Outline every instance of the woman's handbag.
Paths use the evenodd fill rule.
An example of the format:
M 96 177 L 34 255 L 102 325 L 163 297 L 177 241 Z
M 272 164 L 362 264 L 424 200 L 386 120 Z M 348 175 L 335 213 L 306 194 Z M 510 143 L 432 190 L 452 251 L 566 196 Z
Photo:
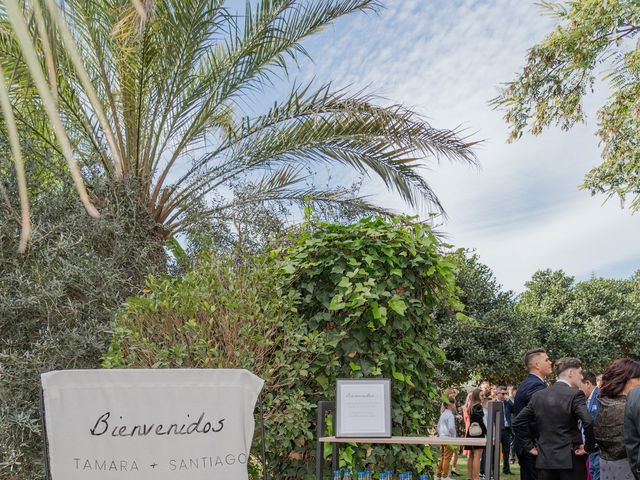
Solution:
M 482 436 L 483 431 L 479 423 L 478 422 L 474 422 L 469 425 L 468 435 L 471 437 L 478 437 Z

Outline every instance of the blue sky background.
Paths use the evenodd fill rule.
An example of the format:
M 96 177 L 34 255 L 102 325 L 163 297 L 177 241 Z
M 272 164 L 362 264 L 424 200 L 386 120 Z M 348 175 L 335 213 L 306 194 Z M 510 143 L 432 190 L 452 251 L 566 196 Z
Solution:
M 590 120 L 568 132 L 552 129 L 537 137 L 527 136 L 513 144 L 505 144 L 508 132 L 501 113 L 491 110 L 487 102 L 497 94 L 499 84 L 510 80 L 523 67 L 527 49 L 543 38 L 553 25 L 553 19 L 541 15 L 539 7 L 529 0 L 384 0 L 385 8 L 380 14 L 356 15 L 344 19 L 304 44 L 314 60 L 301 62 L 299 71 L 292 74 L 292 81 L 333 82 L 336 88 L 347 87 L 353 91 L 364 89 L 385 98 L 380 103 L 402 103 L 427 117 L 435 128 L 454 128 L 461 124 L 486 142 L 478 149 L 481 170 L 458 164 L 431 165 L 423 174 L 434 187 L 450 218 L 441 228 L 457 247 L 475 248 L 505 288 L 521 291 L 534 272 L 544 268 L 561 269 L 581 280 L 590 276 L 627 277 L 640 268 L 640 217 L 620 208 L 615 198 L 603 205 L 604 197 L 593 197 L 577 188 L 586 172 L 600 161 L 598 142 L 595 136 L 595 111 L 607 98 L 606 88 L 599 88 L 585 101 Z M 362 193 L 374 195 L 377 201 L 400 212 L 413 213 L 398 197 L 390 193 L 377 181 L 368 181 Z M 354 175 L 352 171 L 332 169 L 332 176 L 348 184 Z M 275 89 L 284 96 L 290 83 L 284 82 Z

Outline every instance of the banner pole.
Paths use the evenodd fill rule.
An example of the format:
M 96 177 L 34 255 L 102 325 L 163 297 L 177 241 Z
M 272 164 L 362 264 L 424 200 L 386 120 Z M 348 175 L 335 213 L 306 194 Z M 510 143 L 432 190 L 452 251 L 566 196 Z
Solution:
M 265 429 L 264 424 L 264 409 L 263 402 L 262 393 L 259 394 L 260 414 L 261 433 L 262 441 L 262 449 L 263 471 L 263 480 L 268 480 L 266 449 Z
M 43 451 L 45 472 L 45 476 L 46 480 L 51 480 L 51 477 L 49 461 L 49 452 L 47 436 L 46 422 L 45 418 L 45 414 L 44 393 L 41 385 L 39 389 L 40 403 L 40 411 L 42 430 Z

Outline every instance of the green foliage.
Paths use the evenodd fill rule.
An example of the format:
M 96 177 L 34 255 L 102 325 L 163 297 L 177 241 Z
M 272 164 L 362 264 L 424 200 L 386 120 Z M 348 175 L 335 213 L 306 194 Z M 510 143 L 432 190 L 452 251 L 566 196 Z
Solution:
M 295 448 L 303 448 L 313 442 L 312 407 L 306 396 L 311 383 L 309 373 L 316 358 L 328 356 L 332 347 L 325 342 L 326 335 L 321 332 L 309 332 L 296 313 L 292 299 L 281 291 L 282 277 L 274 258 L 258 254 L 242 258 L 212 254 L 204 255 L 193 269 L 180 278 L 149 277 L 144 295 L 129 299 L 115 320 L 115 332 L 103 365 L 108 368 L 246 368 L 262 377 L 266 382 L 262 397 L 265 409 L 266 448 L 277 466 L 301 455 Z M 256 459 L 253 455 L 252 467 L 255 477 Z
M 611 279 L 595 278 L 575 283 L 573 278 L 560 271 L 543 270 L 536 273 L 526 285 L 527 289 L 522 295 L 517 305 L 518 310 L 525 320 L 521 332 L 522 338 L 527 338 L 526 345 L 544 345 L 552 357 L 574 356 L 582 359 L 587 368 L 601 373 L 613 359 L 622 356 L 640 357 L 640 350 L 637 339 L 640 334 L 640 323 L 637 316 L 640 311 L 640 277 L 638 273 L 630 279 Z
M 450 254 L 448 258 L 456 264 L 456 284 L 460 301 L 464 304 L 464 316 L 445 308 L 440 308 L 436 317 L 439 345 L 445 350 L 447 359 L 438 374 L 443 385 L 454 385 L 463 384 L 472 379 L 488 380 L 497 383 L 509 383 L 517 381 L 519 374 L 524 372 L 520 359 L 526 349 L 523 340 L 519 335 L 523 320 L 522 316 L 515 310 L 515 301 L 513 292 L 504 292 L 494 276 L 490 268 L 481 262 L 477 254 L 464 250 L 459 250 Z
M 601 140 L 603 162 L 588 173 L 582 186 L 593 194 L 602 193 L 608 196 L 618 196 L 623 202 L 630 196 L 632 211 L 640 210 L 640 101 L 640 46 L 634 38 L 640 33 L 640 4 L 635 0 L 578 0 L 569 2 L 541 2 L 545 9 L 558 18 L 559 24 L 545 40 L 531 48 L 524 71 L 513 81 L 507 84 L 500 96 L 492 101 L 493 105 L 506 111 L 505 118 L 512 128 L 510 140 L 518 139 L 528 127 L 535 136 L 552 123 L 569 130 L 576 122 L 584 121 L 583 98 L 593 87 L 599 66 L 604 63 L 610 67 L 603 77 L 608 81 L 612 93 L 608 101 L 598 112 L 598 134 Z
M 44 478 L 39 406 L 39 374 L 53 369 L 72 368 L 96 368 L 109 342 L 109 326 L 113 313 L 127 297 L 138 292 L 145 276 L 149 273 L 163 269 L 166 261 L 161 244 L 155 240 L 154 224 L 130 190 L 121 185 L 117 191 L 106 187 L 96 189 L 104 215 L 98 221 L 88 217 L 74 193 L 68 188 L 47 194 L 46 201 L 34 202 L 33 218 L 35 226 L 32 247 L 23 255 L 17 253 L 19 222 L 14 207 L 0 202 L 0 479 L 36 480 Z
M 437 346 L 435 325 L 432 317 L 438 305 L 444 304 L 454 309 L 460 307 L 454 296 L 454 265 L 441 254 L 442 245 L 427 225 L 400 219 L 389 221 L 367 218 L 353 225 L 321 224 L 303 233 L 286 252 L 282 270 L 291 279 L 290 295 L 295 295 L 298 312 L 312 331 L 324 332 L 333 348 L 328 356 L 318 358 L 311 366 L 309 374 L 316 382 L 305 398 L 314 404 L 321 399 L 334 398 L 336 378 L 387 377 L 392 379 L 392 412 L 393 432 L 397 435 L 426 435 L 435 418 L 434 403 L 437 395 L 434 380 L 436 369 L 444 360 L 444 352 Z M 362 448 L 347 447 L 342 451 L 341 462 L 355 467 L 370 462 L 398 469 L 404 467 L 426 469 L 431 462 L 430 449 L 414 449 L 399 447 L 366 446 Z M 288 474 L 300 478 L 310 471 L 309 455 L 305 454 L 290 463 Z
M 393 420 L 395 434 L 425 434 L 434 419 L 435 386 L 432 381 L 437 365 L 443 361 L 443 352 L 437 347 L 432 316 L 437 303 L 444 302 L 454 307 L 452 265 L 440 254 L 441 245 L 426 225 L 402 221 L 386 222 L 380 219 L 366 219 L 352 225 L 316 224 L 291 237 L 287 248 L 269 257 L 257 254 L 241 257 L 215 254 L 205 255 L 193 270 L 178 279 L 150 277 L 144 296 L 130 299 L 116 319 L 115 334 L 103 364 L 108 367 L 240 367 L 250 369 L 266 380 L 264 399 L 270 474 L 276 478 L 304 478 L 313 476 L 315 421 L 315 406 L 318 400 L 333 398 L 336 377 L 386 376 L 393 379 Z M 408 450 L 377 448 L 359 450 L 344 448 L 340 461 L 351 464 L 373 461 L 388 465 L 429 466 L 431 458 L 429 449 Z

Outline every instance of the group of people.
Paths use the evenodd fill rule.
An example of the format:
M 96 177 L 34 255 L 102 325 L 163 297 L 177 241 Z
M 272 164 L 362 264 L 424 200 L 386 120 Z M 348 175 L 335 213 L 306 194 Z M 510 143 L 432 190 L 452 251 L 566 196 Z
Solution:
M 443 437 L 453 437 L 462 436 L 472 438 L 486 438 L 488 418 L 488 402 L 493 401 L 503 401 L 504 409 L 503 428 L 501 434 L 501 441 L 504 462 L 503 473 L 511 474 L 509 460 L 514 461 L 515 455 L 512 448 L 511 425 L 513 406 L 513 401 L 516 391 L 515 385 L 501 386 L 496 386 L 486 382 L 481 382 L 479 387 L 468 393 L 464 405 L 458 410 L 456 400 L 459 394 L 458 390 L 454 388 L 448 388 L 445 392 L 446 400 L 438 424 L 438 436 Z M 462 451 L 457 447 L 448 445 L 441 447 L 440 455 L 436 475 L 437 480 L 450 480 L 450 475 L 458 476 L 457 465 L 458 454 L 463 453 L 467 455 L 467 463 L 470 480 L 484 478 L 485 468 L 484 446 L 466 446 Z
M 486 438 L 488 415 L 488 401 L 502 401 L 502 427 L 500 435 L 504 474 L 510 474 L 510 462 L 517 456 L 522 480 L 640 480 L 640 387 L 640 362 L 629 358 L 621 358 L 614 361 L 600 377 L 583 369 L 582 362 L 576 358 L 560 358 L 553 364 L 544 348 L 528 351 L 523 360 L 529 373 L 519 386 L 493 387 L 485 382 L 468 394 L 462 413 L 456 410 L 456 389 L 447 389 L 445 407 L 438 424 L 438 434 L 442 437 L 454 437 L 460 435 L 470 438 Z M 448 479 L 450 474 L 457 475 L 457 449 L 443 445 L 436 475 L 437 479 Z M 484 448 L 480 446 L 466 446 L 469 480 L 479 480 L 484 474 Z M 555 383 L 549 387 L 546 380 L 555 372 Z M 465 428 L 460 434 L 456 430 L 456 421 Z

